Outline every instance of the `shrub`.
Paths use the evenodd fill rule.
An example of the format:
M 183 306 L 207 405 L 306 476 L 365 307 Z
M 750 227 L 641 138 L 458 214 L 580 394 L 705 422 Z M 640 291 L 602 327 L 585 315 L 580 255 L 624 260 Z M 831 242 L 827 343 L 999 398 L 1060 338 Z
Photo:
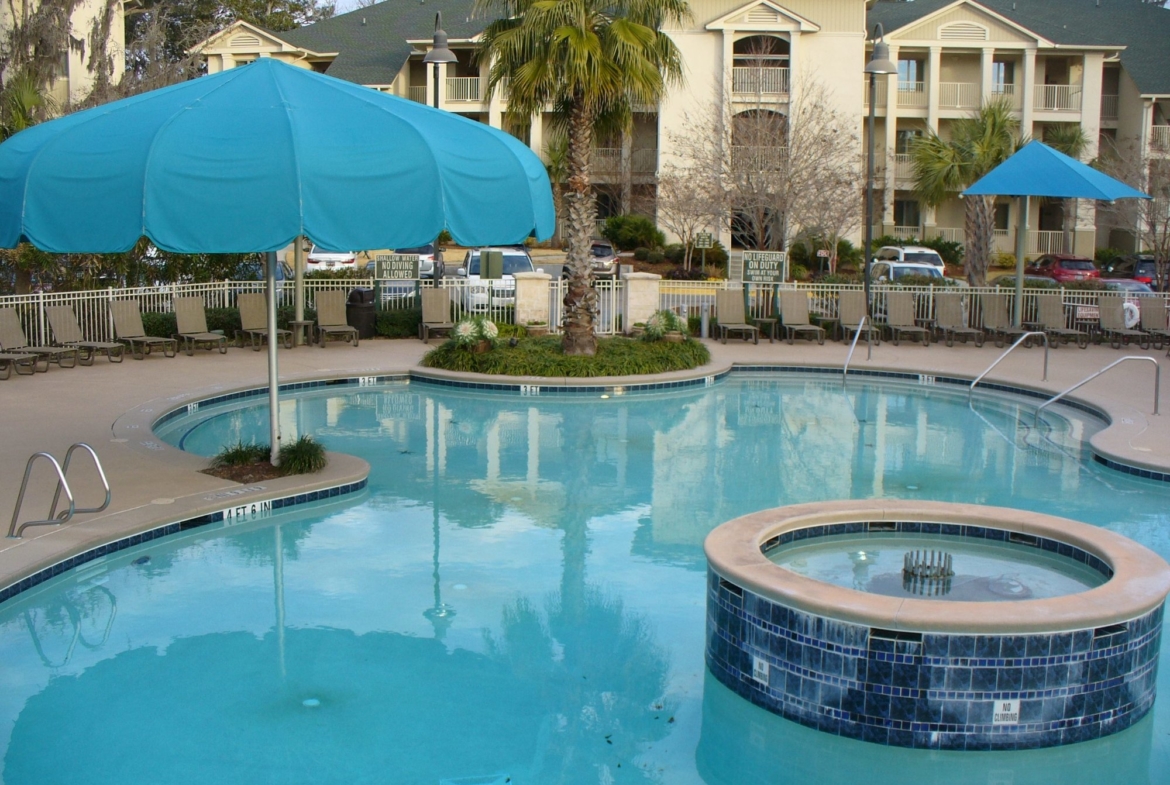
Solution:
M 250 444 L 246 445 L 240 442 L 236 444 L 225 448 L 211 459 L 211 467 L 219 468 L 249 465 L 268 460 L 270 449 L 269 445 Z
M 634 258 L 639 261 L 647 261 L 650 251 L 647 247 L 639 247 L 634 250 Z
M 156 337 L 171 337 L 177 333 L 177 324 L 175 314 L 171 312 L 166 313 L 144 312 L 141 317 L 146 335 Z
M 701 271 L 699 267 L 693 263 L 691 269 L 687 270 L 680 267 L 667 270 L 664 277 L 671 280 L 682 280 L 693 281 L 706 280 L 707 276 Z
M 1059 284 L 1055 280 L 1049 279 L 1042 279 L 1034 277 L 1025 277 L 1023 284 L 1023 288 L 1030 289 L 1054 289 L 1059 288 Z M 997 287 L 1008 288 L 1014 288 L 1015 284 L 1015 276 L 1004 276 L 994 280 L 992 284 Z
M 1016 259 L 1014 254 L 1000 252 L 995 254 L 992 259 L 991 266 L 998 269 L 1014 269 L 1016 265 Z
M 295 474 L 316 473 L 325 468 L 327 461 L 324 448 L 321 444 L 308 435 L 302 435 L 296 441 L 283 445 L 279 451 L 280 468 L 284 474 Z
M 838 273 L 826 275 L 820 279 L 820 283 L 833 284 L 857 284 L 863 282 L 863 276 Z
M 602 235 L 613 243 L 619 250 L 626 251 L 632 250 L 640 246 L 651 248 L 665 246 L 665 235 L 658 230 L 650 219 L 639 215 L 623 215 L 607 218 Z
M 658 310 L 647 321 L 642 336 L 642 340 L 652 342 L 660 340 L 669 332 L 678 332 L 687 335 L 688 326 L 675 312 L 667 310 Z
M 448 230 L 445 229 L 440 232 L 436 241 L 436 244 L 441 245 L 450 245 L 453 241 L 451 234 Z
M 692 340 L 676 343 L 663 341 L 649 342 L 625 338 L 599 338 L 597 354 L 592 357 L 564 355 L 559 336 L 519 339 L 516 347 L 504 346 L 495 351 L 478 354 L 462 350 L 449 341 L 429 352 L 422 360 L 422 366 L 456 371 L 523 376 L 575 378 L 659 373 L 696 368 L 710 361 L 710 352 L 701 342 Z
M 791 276 L 794 281 L 806 281 L 809 277 L 809 270 L 802 264 L 793 264 L 790 266 Z
M 498 335 L 498 339 L 507 339 L 515 337 L 523 337 L 527 335 L 526 327 L 509 323 L 495 323 Z M 530 325 L 537 326 L 537 323 L 529 322 Z
M 962 244 L 958 242 L 946 240 L 940 237 L 929 239 L 917 244 L 937 251 L 944 261 L 946 265 L 956 267 L 963 266 L 964 250 Z
M 686 247 L 681 244 L 675 243 L 667 246 L 663 249 L 665 259 L 675 264 L 682 264 L 685 260 L 685 255 Z
M 665 256 L 663 252 L 658 250 L 652 250 L 647 255 L 646 260 L 648 263 L 655 264 L 663 262 L 665 260 Z
M 417 337 L 422 316 L 421 309 L 414 308 L 410 309 L 403 309 L 381 310 L 377 312 L 376 317 L 375 330 L 377 334 L 389 338 L 400 338 Z
M 722 243 L 716 240 L 711 248 L 706 249 L 705 259 L 708 267 L 726 268 L 729 258 L 729 253 Z M 703 257 L 702 251 L 698 250 L 692 258 L 692 264 L 700 263 Z
M 1098 248 L 1094 253 L 1094 260 L 1097 266 L 1103 266 L 1116 257 L 1125 255 L 1124 251 L 1114 248 Z

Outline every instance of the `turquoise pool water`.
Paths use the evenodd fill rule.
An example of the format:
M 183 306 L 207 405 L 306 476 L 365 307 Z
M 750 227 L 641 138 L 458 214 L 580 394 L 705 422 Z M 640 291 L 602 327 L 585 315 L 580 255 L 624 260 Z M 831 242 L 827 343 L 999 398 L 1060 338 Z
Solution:
M 1051 598 L 1085 591 L 1105 583 L 1105 576 L 1081 562 L 1020 544 L 938 535 L 877 532 L 802 540 L 767 552 L 768 559 L 782 568 L 803 576 L 868 593 L 907 598 L 917 598 L 928 595 L 932 599 L 951 601 L 996 602 Z M 952 557 L 953 576 L 942 583 L 935 581 L 906 582 L 903 575 L 904 556 L 908 551 L 944 553 Z
M 0 734 L 4 783 L 521 783 L 993 783 L 1170 783 L 1170 665 L 1160 672 L 1161 695 L 1149 717 L 1117 736 L 1066 748 L 1012 753 L 937 753 L 885 748 L 823 735 L 754 708 L 705 675 L 705 534 L 724 520 L 765 507 L 822 499 L 888 497 L 977 502 L 1033 509 L 1105 526 L 1170 556 L 1170 488 L 1111 471 L 1086 460 L 1082 444 L 1100 425 L 1064 410 L 1037 433 L 1030 428 L 1032 405 L 984 396 L 970 409 L 963 394 L 936 387 L 851 383 L 843 392 L 839 379 L 736 375 L 709 388 L 604 399 L 465 392 L 422 384 L 324 388 L 282 400 L 285 436 L 311 432 L 333 449 L 365 456 L 374 465 L 369 490 L 344 503 L 307 505 L 287 514 L 234 527 L 205 527 L 93 562 L 0 606 Z M 169 424 L 162 438 L 200 454 L 266 433 L 267 410 L 253 401 L 208 408 Z

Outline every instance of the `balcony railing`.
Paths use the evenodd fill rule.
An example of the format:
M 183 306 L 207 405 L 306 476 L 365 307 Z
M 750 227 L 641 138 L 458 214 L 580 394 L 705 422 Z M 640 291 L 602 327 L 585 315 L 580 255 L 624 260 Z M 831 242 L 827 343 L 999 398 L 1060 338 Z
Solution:
M 785 67 L 732 67 L 732 90 L 734 95 L 770 96 L 785 95 L 789 94 L 789 69 Z
M 884 77 L 876 80 L 876 92 L 877 96 L 876 107 L 885 107 L 887 104 L 887 81 Z M 869 103 L 869 82 L 867 77 L 863 82 L 863 106 L 868 109 Z
M 903 239 L 919 238 L 920 233 L 920 228 L 917 226 L 894 226 L 891 233 L 893 236 Z
M 1044 111 L 1080 111 L 1082 100 L 1082 85 L 1035 85 L 1034 109 Z
M 895 166 L 895 178 L 898 180 L 913 180 L 913 157 L 909 154 L 895 154 L 894 158 Z
M 960 228 L 936 228 L 934 231 L 934 236 L 949 242 L 956 242 L 962 244 L 965 238 L 964 233 L 964 229 Z
M 1011 107 L 1018 110 L 1021 105 L 1021 96 L 1015 84 L 1000 83 L 992 85 L 992 97 L 999 99 L 1005 99 Z
M 473 77 L 446 77 L 446 97 L 448 101 L 472 101 L 477 102 L 481 100 L 482 91 L 481 78 L 477 76 Z
M 1166 153 L 1170 153 L 1170 125 L 1156 125 L 1151 127 L 1150 146 L 1152 152 Z
M 642 149 L 633 149 L 631 156 L 631 169 L 632 173 L 638 175 L 653 174 L 657 171 L 658 151 L 656 148 L 646 148 Z
M 926 107 L 928 104 L 928 95 L 925 82 L 898 82 L 898 96 L 897 105 L 900 107 Z
M 408 89 L 408 99 L 421 103 L 426 103 L 426 97 L 427 89 L 425 85 L 423 86 L 410 86 Z
M 591 160 L 591 167 L 594 173 L 600 175 L 615 175 L 621 172 L 621 148 L 617 147 L 594 148 Z M 630 173 L 634 175 L 645 175 L 655 173 L 657 166 L 657 148 L 639 148 L 631 150 L 630 163 Z
M 1102 94 L 1101 99 L 1101 120 L 1117 120 L 1119 117 L 1119 95 Z
M 1029 232 L 1028 252 L 1037 254 L 1064 253 L 1064 233 L 1060 231 L 1053 231 L 1033 230 Z
M 733 145 L 731 149 L 731 160 L 733 172 L 751 172 L 774 171 L 782 169 L 787 159 L 787 147 L 777 146 L 739 146 Z
M 939 107 L 946 109 L 967 109 L 978 108 L 980 104 L 980 85 L 973 83 L 940 82 L 939 87 Z

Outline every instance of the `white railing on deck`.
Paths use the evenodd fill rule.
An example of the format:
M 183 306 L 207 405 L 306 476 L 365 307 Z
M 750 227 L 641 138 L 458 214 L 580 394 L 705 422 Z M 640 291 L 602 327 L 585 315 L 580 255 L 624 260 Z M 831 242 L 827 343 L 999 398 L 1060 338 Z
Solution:
M 1101 99 L 1101 120 L 1117 120 L 1119 117 L 1119 95 L 1113 94 L 1102 94 Z
M 915 239 L 920 237 L 921 232 L 919 226 L 894 226 L 891 231 L 891 235 L 903 239 Z
M 472 77 L 446 77 L 446 100 L 451 101 L 481 101 L 481 77 L 476 76 Z
M 426 99 L 427 87 L 425 86 L 410 86 L 408 89 L 408 99 L 421 103 L 426 103 Z
M 1034 109 L 1046 111 L 1077 111 L 1081 110 L 1082 86 L 1078 84 L 1072 85 L 1035 85 Z
M 884 77 L 878 77 L 875 84 L 876 88 L 877 99 L 875 108 L 885 107 L 887 103 L 887 86 L 888 80 Z M 863 80 L 863 106 L 868 109 L 870 90 L 868 77 Z
M 1170 125 L 1155 125 L 1151 127 L 1150 144 L 1151 151 L 1162 153 L 1170 153 Z
M 926 82 L 898 82 L 897 105 L 900 107 L 926 107 L 928 104 L 928 93 L 926 89 Z
M 1009 106 L 1018 110 L 1021 105 L 1021 94 L 1017 92 L 1015 84 L 1008 84 L 993 84 L 992 89 L 992 95 L 995 99 L 1002 100 L 1006 99 Z
M 1034 254 L 1064 253 L 1064 233 L 1060 231 L 1052 231 L 1030 230 L 1029 235 L 1028 252 Z
M 732 93 L 738 96 L 747 95 L 751 96 L 760 95 L 787 95 L 789 91 L 789 69 L 785 67 L 732 67 Z
M 939 107 L 947 109 L 964 109 L 977 108 L 980 104 L 980 85 L 975 83 L 939 82 Z
M 909 154 L 895 154 L 895 176 L 897 180 L 911 180 L 914 178 L 913 167 L 913 156 Z

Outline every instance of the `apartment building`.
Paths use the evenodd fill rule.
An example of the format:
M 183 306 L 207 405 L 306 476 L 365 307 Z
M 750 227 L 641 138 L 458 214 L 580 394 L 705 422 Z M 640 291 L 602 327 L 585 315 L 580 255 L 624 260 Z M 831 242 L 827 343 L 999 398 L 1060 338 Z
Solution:
M 881 219 L 885 233 L 962 240 L 963 209 L 957 198 L 932 210 L 914 198 L 908 151 L 914 137 L 930 130 L 946 136 L 952 123 L 994 97 L 1012 102 L 1025 133 L 1040 139 L 1062 124 L 1080 124 L 1089 142 L 1088 159 L 1106 139 L 1128 149 L 1170 157 L 1170 10 L 1139 0 L 923 0 L 904 2 L 837 0 L 692 0 L 693 21 L 684 29 L 668 30 L 685 59 L 686 85 L 636 114 L 633 130 L 619 138 L 599 140 L 593 160 L 601 216 L 629 209 L 653 213 L 655 174 L 665 161 L 679 154 L 677 139 L 687 132 L 686 119 L 712 106 L 732 115 L 766 108 L 783 115 L 806 83 L 823 85 L 834 109 L 856 117 L 860 141 L 869 105 L 862 69 L 868 56 L 867 32 L 880 22 L 900 73 L 879 78 L 876 112 L 877 165 L 885 199 Z M 486 64 L 475 62 L 474 51 L 484 21 L 473 17 L 471 0 L 386 0 L 304 28 L 276 34 L 239 21 L 198 46 L 212 72 L 243 65 L 259 57 L 274 57 L 416 101 L 432 104 L 436 98 L 431 66 L 422 62 L 432 43 L 435 13 L 440 12 L 456 62 L 438 67 L 438 106 L 502 128 L 507 104 L 506 90 L 486 96 Z M 1097 231 L 1094 205 L 1078 202 L 1074 231 L 1066 233 L 1062 204 L 1039 202 L 1030 218 L 1029 253 L 1069 250 L 1090 255 L 1094 248 L 1126 240 Z M 997 210 L 997 236 L 1003 250 L 1014 248 L 1015 206 L 1005 199 Z M 546 114 L 519 133 L 535 152 L 544 154 L 550 119 Z
M 70 37 L 73 41 L 66 51 L 61 52 L 55 80 L 51 87 L 51 97 L 58 106 L 67 106 L 72 102 L 84 99 L 93 89 L 94 75 L 89 66 L 92 53 L 89 48 L 91 33 L 108 8 L 107 0 L 82 0 L 75 8 L 70 19 Z M 113 64 L 113 82 L 120 80 L 124 70 L 125 36 L 122 5 L 119 1 L 114 9 L 109 31 L 108 48 Z M 0 33 L 6 37 L 15 25 L 26 24 L 40 0 L 13 0 L 0 5 Z

